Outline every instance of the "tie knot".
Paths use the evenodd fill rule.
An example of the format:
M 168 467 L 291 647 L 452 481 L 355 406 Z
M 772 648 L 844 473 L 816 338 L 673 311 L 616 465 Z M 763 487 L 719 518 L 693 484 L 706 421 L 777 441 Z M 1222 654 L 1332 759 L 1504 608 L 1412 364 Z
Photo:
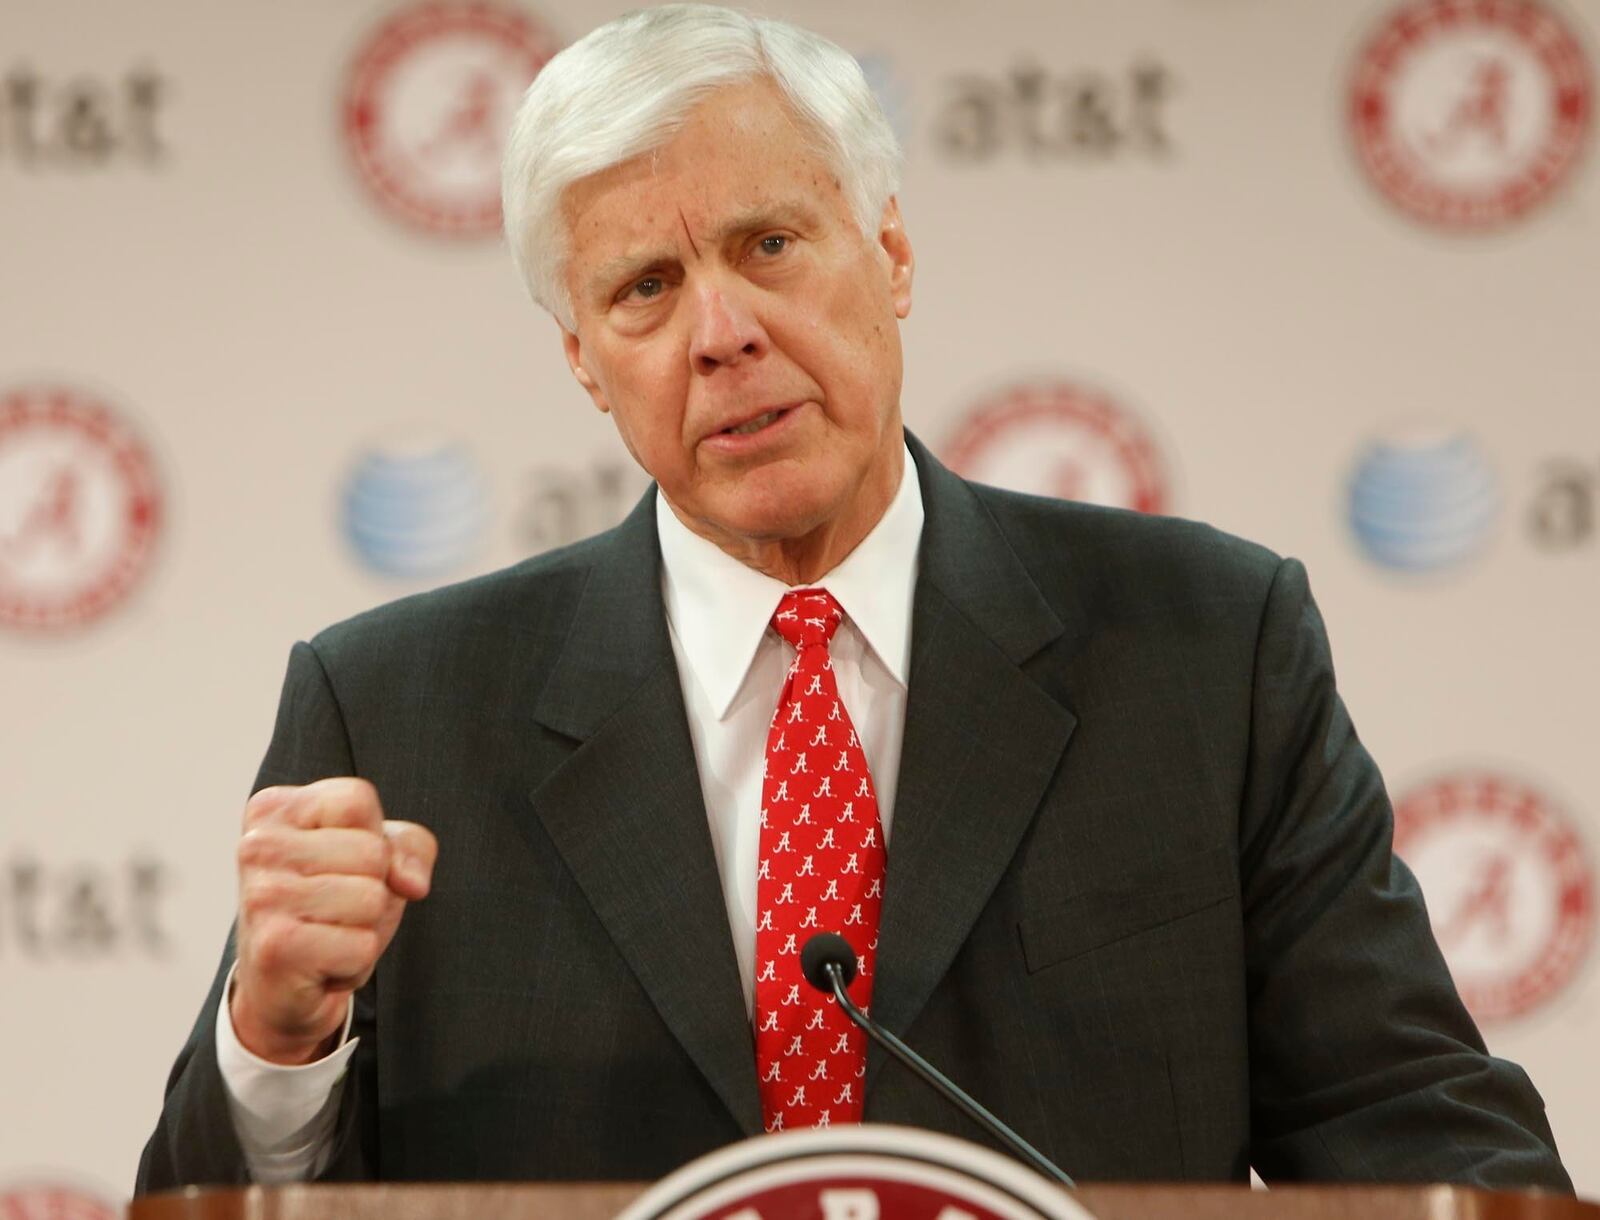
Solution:
M 843 616 L 843 612 L 833 597 L 824 589 L 803 589 L 785 593 L 772 619 L 772 626 L 786 640 L 797 649 L 819 644 L 826 647 Z

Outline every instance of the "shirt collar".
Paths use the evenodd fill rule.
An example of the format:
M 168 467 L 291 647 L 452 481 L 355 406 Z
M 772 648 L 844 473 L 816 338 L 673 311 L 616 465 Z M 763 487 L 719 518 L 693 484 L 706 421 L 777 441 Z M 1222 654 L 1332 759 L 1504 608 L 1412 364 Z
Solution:
M 690 670 L 705 692 L 719 720 L 725 718 L 744 681 L 770 619 L 789 586 L 744 565 L 686 527 L 657 492 L 656 520 L 662 558 L 662 591 L 667 618 Z M 910 622 L 924 512 L 916 466 L 906 449 L 900 485 L 887 510 L 870 532 L 838 566 L 808 587 L 826 587 L 895 681 L 907 686 L 910 650 Z

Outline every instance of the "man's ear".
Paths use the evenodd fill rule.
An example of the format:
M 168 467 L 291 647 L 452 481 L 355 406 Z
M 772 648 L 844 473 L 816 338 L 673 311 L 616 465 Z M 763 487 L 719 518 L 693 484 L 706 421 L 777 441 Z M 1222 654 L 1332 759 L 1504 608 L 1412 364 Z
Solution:
M 903 320 L 909 315 L 912 301 L 912 286 L 915 258 L 909 237 L 905 230 L 896 197 L 891 196 L 885 206 L 879 228 L 878 241 L 888 260 L 890 291 L 897 317 Z
M 568 330 L 558 320 L 557 325 L 561 332 L 563 347 L 569 366 L 576 380 L 588 393 L 597 408 L 604 413 L 609 413 L 610 406 L 603 392 L 590 372 L 583 367 L 582 360 L 581 341 L 576 333 Z

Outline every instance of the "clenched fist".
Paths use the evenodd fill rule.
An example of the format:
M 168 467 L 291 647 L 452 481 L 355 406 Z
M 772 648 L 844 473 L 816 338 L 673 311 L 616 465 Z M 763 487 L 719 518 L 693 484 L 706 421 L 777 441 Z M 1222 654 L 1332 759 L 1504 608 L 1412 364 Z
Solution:
M 342 1027 L 350 994 L 365 983 L 394 934 L 408 902 L 427 896 L 437 852 L 435 836 L 418 824 L 384 820 L 376 788 L 364 779 L 335 777 L 304 786 L 264 788 L 248 801 L 238 853 L 240 902 L 237 930 L 237 971 L 229 1004 L 234 1030 L 241 1044 L 259 1057 L 278 1064 L 304 1064 L 319 1057 Z

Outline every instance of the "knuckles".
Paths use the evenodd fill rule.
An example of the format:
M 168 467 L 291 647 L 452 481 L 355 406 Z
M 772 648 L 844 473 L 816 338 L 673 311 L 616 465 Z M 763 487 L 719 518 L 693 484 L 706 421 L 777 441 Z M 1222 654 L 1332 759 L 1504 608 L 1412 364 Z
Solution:
M 356 854 L 353 863 L 359 873 L 374 878 L 383 878 L 387 873 L 390 865 L 391 849 L 388 843 L 381 834 L 374 833 L 363 837 L 362 843 L 356 849 Z
M 306 906 L 327 922 L 335 922 L 355 926 L 375 924 L 381 919 L 387 906 L 388 895 L 387 886 L 372 877 L 323 875 L 310 880 L 311 889 Z
M 237 848 L 237 858 L 241 869 L 274 866 L 282 861 L 282 844 L 278 836 L 265 827 L 253 825 L 242 835 Z
M 256 930 L 251 942 L 251 955 L 258 970 L 267 974 L 279 971 L 292 956 L 295 928 L 292 922 L 285 920 L 269 921 L 265 926 Z
M 342 825 L 359 827 L 376 831 L 382 827 L 383 815 L 376 788 L 370 781 L 359 777 L 339 777 L 315 782 L 303 790 L 309 802 L 322 818 L 330 819 Z
M 259 790 L 250 797 L 245 806 L 244 824 L 247 830 L 261 824 L 288 805 L 293 799 L 296 789 L 289 786 L 271 786 Z
M 353 929 L 355 950 L 366 963 L 366 969 L 370 970 L 377 960 L 383 946 L 378 932 L 372 928 Z
M 289 900 L 289 887 L 282 878 L 269 873 L 255 873 L 242 882 L 240 889 L 240 910 L 243 917 L 250 921 L 259 921 L 269 915 L 286 907 Z
M 263 788 L 252 795 L 245 805 L 244 824 L 245 830 L 278 820 L 309 827 L 327 823 L 379 830 L 383 820 L 377 789 L 369 780 L 359 777 L 334 777 L 299 786 L 281 785 Z

